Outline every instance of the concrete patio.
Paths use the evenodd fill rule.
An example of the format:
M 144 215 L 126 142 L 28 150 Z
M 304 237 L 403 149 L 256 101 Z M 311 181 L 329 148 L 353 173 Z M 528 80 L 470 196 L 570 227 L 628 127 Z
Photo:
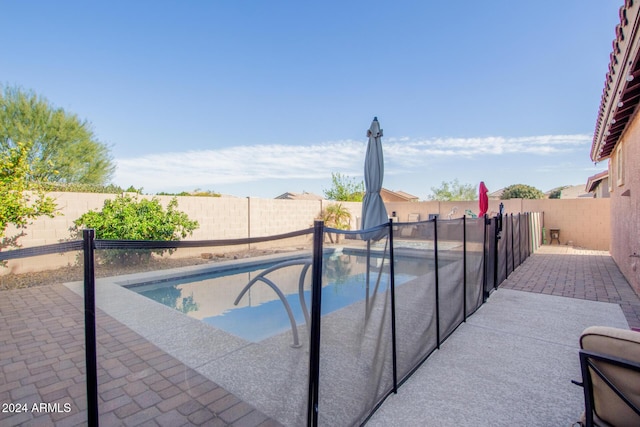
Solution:
M 389 397 L 368 423 L 375 426 L 442 425 L 570 425 L 582 412 L 582 390 L 569 382 L 579 378 L 578 337 L 583 328 L 594 324 L 640 328 L 640 301 L 607 253 L 576 249 L 564 246 L 544 246 L 517 268 L 481 309 L 464 323 L 393 396 Z M 61 284 L 0 293 L 0 403 L 28 403 L 28 412 L 0 413 L 0 425 L 84 425 L 86 421 L 86 402 L 84 376 L 84 330 L 81 298 Z M 152 426 L 201 425 L 267 426 L 279 424 L 176 358 L 159 349 L 156 345 L 104 313 L 98 312 L 99 397 L 101 425 L 145 425 Z M 32 403 L 60 403 L 60 410 L 51 413 L 31 411 Z M 65 403 L 71 404 L 68 413 L 64 408 Z

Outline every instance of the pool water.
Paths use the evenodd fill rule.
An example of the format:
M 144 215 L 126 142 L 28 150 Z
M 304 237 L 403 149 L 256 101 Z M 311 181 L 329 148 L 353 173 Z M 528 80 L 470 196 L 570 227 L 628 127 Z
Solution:
M 221 315 L 204 318 L 204 322 L 250 341 L 259 342 L 271 336 L 287 331 L 291 326 L 282 302 L 278 299 L 255 306 L 243 307 L 230 309 Z M 351 276 L 343 283 L 332 283 L 322 288 L 321 305 L 321 315 L 325 315 L 364 299 L 366 294 L 366 279 L 364 274 Z M 299 300 L 299 296 L 297 293 L 285 295 L 292 310 L 297 326 L 305 325 L 304 315 Z M 386 291 L 389 283 L 389 275 L 383 272 L 379 291 Z M 394 285 L 398 286 L 414 278 L 411 276 L 396 276 Z M 305 290 L 304 295 L 308 311 L 310 308 L 311 290 Z
M 233 304 L 244 287 L 253 279 L 274 264 L 264 264 L 224 273 L 212 273 L 206 276 L 187 277 L 156 283 L 128 286 L 131 290 L 215 327 L 252 342 L 259 342 L 269 337 L 291 330 L 291 324 L 284 304 L 278 297 L 275 291 L 262 282 L 256 282 L 240 300 L 237 306 Z M 350 263 L 354 257 L 343 256 L 325 262 L 325 273 L 323 279 L 321 314 L 325 315 L 365 299 L 367 290 L 365 266 L 354 262 Z M 282 292 L 292 312 L 298 328 L 303 328 L 306 323 L 298 291 L 298 281 L 303 267 L 299 265 L 280 269 L 266 275 Z M 385 292 L 389 286 L 389 274 L 383 271 L 379 272 L 372 268 L 370 272 L 369 293 L 373 293 L 376 281 L 380 274 L 380 283 L 378 292 Z M 308 270 L 305 282 L 304 299 L 308 310 L 310 310 L 311 289 L 311 269 Z M 411 275 L 395 275 L 396 287 L 416 277 Z

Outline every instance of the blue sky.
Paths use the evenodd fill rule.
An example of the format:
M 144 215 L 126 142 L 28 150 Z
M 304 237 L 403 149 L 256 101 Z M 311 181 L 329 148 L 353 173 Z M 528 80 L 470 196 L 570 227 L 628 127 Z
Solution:
M 586 184 L 586 178 L 608 167 L 590 162 L 589 153 L 621 0 L 455 1 L 332 1 L 317 2 L 277 1 L 127 1 L 93 2 L 0 0 L 0 83 L 34 91 L 54 104 L 90 122 L 98 139 L 110 146 L 117 168 L 113 181 L 124 187 L 141 187 L 148 193 L 203 189 L 234 195 L 271 198 L 287 191 L 323 193 L 331 184 L 332 171 L 362 179 L 367 130 L 376 115 L 384 131 L 385 188 L 410 192 L 424 200 L 440 182 L 455 180 L 476 186 L 483 179 L 490 191 L 521 182 L 545 191 L 560 185 Z

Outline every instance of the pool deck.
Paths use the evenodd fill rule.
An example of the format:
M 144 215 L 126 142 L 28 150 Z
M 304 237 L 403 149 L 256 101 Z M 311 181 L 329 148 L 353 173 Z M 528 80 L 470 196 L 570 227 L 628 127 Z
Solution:
M 608 253 L 576 249 L 564 246 L 543 246 L 512 273 L 481 309 L 464 323 L 393 396 L 389 397 L 367 424 L 372 426 L 443 425 L 567 425 L 576 420 L 582 410 L 582 391 L 569 380 L 579 379 L 578 338 L 582 329 L 593 324 L 640 328 L 640 300 L 623 277 Z M 42 425 L 73 426 L 86 424 L 83 309 L 82 298 L 61 284 L 0 293 L 0 403 L 28 403 L 28 412 L 0 413 L 0 425 Z M 166 426 L 194 425 L 275 426 L 279 424 L 192 368 L 201 355 L 188 354 L 188 361 L 160 349 L 174 344 L 177 352 L 182 343 L 156 342 L 163 338 L 139 334 L 103 311 L 97 311 L 100 421 L 102 426 L 129 425 Z M 31 411 L 33 403 L 59 403 L 61 410 L 51 413 Z M 64 403 L 70 403 L 70 412 L 64 412 Z M 130 319 L 132 313 L 121 313 Z

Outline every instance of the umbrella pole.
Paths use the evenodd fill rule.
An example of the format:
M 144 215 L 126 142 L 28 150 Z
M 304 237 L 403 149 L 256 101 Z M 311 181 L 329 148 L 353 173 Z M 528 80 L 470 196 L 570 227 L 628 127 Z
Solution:
M 370 249 L 371 243 L 370 239 L 367 240 L 366 265 L 366 296 L 365 313 L 366 315 L 365 320 L 368 320 L 369 308 L 369 299 L 370 277 Z

